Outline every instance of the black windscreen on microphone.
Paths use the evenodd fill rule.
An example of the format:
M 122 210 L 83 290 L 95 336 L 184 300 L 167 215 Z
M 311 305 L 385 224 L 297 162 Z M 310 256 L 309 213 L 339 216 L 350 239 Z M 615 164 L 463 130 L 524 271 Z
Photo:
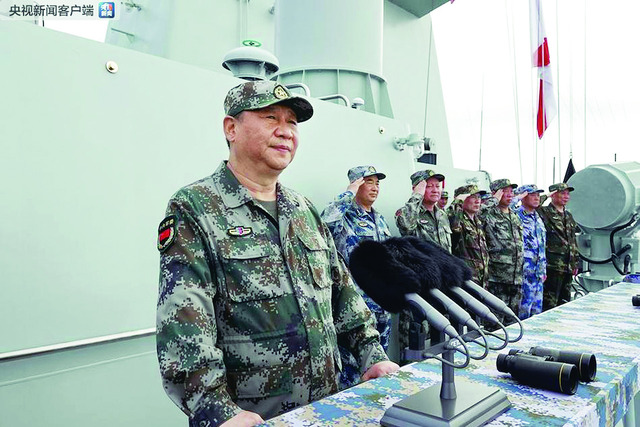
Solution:
M 393 237 L 382 242 L 367 240 L 360 242 L 350 254 L 349 267 L 356 282 L 360 288 L 386 311 L 396 313 L 406 306 L 404 295 L 408 293 L 418 293 L 424 298 L 431 299 L 430 289 L 446 290 L 454 286 L 458 286 L 472 276 L 471 271 L 464 262 L 433 243 L 414 237 L 407 236 L 403 237 Z
M 397 313 L 407 305 L 404 295 L 419 292 L 421 288 L 417 274 L 412 270 L 406 267 L 396 259 L 388 248 L 379 242 L 371 240 L 366 240 L 359 243 L 352 252 L 349 259 L 349 267 L 355 281 L 362 290 L 385 310 L 392 313 Z
M 465 281 L 472 279 L 472 271 L 463 260 L 451 254 L 441 247 L 429 241 L 415 237 L 407 237 L 403 238 L 418 251 L 437 265 L 440 270 L 440 275 L 441 287 L 447 289 L 453 286 L 458 286 Z

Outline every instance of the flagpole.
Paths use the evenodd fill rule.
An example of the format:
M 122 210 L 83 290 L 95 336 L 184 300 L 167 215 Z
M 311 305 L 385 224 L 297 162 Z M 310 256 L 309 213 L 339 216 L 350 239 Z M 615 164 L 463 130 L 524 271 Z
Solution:
M 425 101 L 424 118 L 423 136 L 426 136 L 427 128 L 427 120 L 428 102 L 428 98 L 430 78 L 431 51 L 432 50 L 433 28 L 433 22 L 430 16 L 429 27 L 429 42 L 428 57 L 426 87 Z
M 481 101 L 480 124 L 479 147 L 479 163 L 478 170 L 481 171 L 482 169 L 481 165 L 482 155 L 482 147 L 483 125 L 483 120 L 484 98 L 484 82 L 485 76 L 484 65 L 483 68 L 482 80 L 481 95 Z
M 584 166 L 582 166 L 586 168 L 587 140 L 587 0 L 585 0 L 584 5 L 584 20 L 585 18 L 584 27 L 584 90 Z M 572 159 L 572 148 L 570 148 L 570 154 Z
M 557 99 L 560 100 L 560 71 L 559 62 L 560 54 L 559 56 L 560 46 L 559 17 L 559 13 L 558 0 L 556 0 L 556 40 L 557 44 L 556 49 L 556 59 L 557 87 Z M 557 117 L 558 139 L 558 175 L 560 176 L 561 172 L 560 170 L 562 163 L 562 154 L 561 133 L 560 106 L 558 106 Z M 572 138 L 571 134 L 569 140 L 571 145 Z M 554 174 L 555 172 L 555 166 L 554 168 Z M 555 178 L 554 181 L 552 184 L 555 183 Z
M 513 75 L 512 83 L 514 96 L 514 107 L 518 154 L 520 177 L 520 182 L 523 182 L 522 160 L 521 139 L 521 129 L 519 117 L 519 107 L 518 84 L 518 77 L 516 64 L 515 33 L 513 29 L 514 17 L 513 8 L 510 9 L 510 4 L 509 0 L 505 0 L 505 9 L 508 35 L 507 39 L 510 41 L 512 53 Z M 511 15 L 509 15 L 509 10 L 511 11 Z

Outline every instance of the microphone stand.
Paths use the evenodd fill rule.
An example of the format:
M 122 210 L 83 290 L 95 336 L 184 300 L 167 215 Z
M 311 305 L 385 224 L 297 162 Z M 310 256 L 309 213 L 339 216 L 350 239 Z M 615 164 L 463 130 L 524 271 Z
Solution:
M 425 389 L 396 403 L 386 411 L 380 422 L 383 426 L 395 427 L 416 426 L 456 427 L 461 426 L 479 426 L 495 418 L 512 406 L 505 393 L 497 388 L 462 380 L 456 389 L 454 370 L 455 349 L 444 333 L 431 328 L 431 337 L 437 337 L 439 341 L 423 351 L 420 348 L 424 348 L 424 340 L 420 340 L 419 350 L 412 350 L 406 349 L 406 357 L 416 356 L 418 352 L 422 351 L 422 358 L 434 357 L 442 361 L 442 380 L 440 385 L 436 384 Z M 479 332 L 472 330 L 464 333 L 464 327 L 457 323 L 455 327 L 462 340 L 472 340 L 480 336 Z M 442 358 L 438 357 L 437 354 L 442 354 Z

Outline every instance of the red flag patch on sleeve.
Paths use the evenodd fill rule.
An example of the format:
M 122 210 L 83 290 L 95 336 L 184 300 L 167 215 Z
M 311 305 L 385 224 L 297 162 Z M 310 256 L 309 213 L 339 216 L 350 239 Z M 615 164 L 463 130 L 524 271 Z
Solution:
M 177 218 L 175 215 L 171 215 L 163 219 L 158 228 L 158 234 L 157 247 L 160 252 L 164 252 L 165 250 L 169 248 L 174 241 L 177 234 Z

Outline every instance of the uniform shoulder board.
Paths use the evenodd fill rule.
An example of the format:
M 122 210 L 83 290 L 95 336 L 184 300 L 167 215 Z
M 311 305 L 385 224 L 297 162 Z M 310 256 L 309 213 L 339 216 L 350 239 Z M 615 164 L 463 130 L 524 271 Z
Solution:
M 157 247 L 160 252 L 164 252 L 165 250 L 169 248 L 174 241 L 177 234 L 177 218 L 175 215 L 171 215 L 162 220 L 158 228 L 158 232 Z

